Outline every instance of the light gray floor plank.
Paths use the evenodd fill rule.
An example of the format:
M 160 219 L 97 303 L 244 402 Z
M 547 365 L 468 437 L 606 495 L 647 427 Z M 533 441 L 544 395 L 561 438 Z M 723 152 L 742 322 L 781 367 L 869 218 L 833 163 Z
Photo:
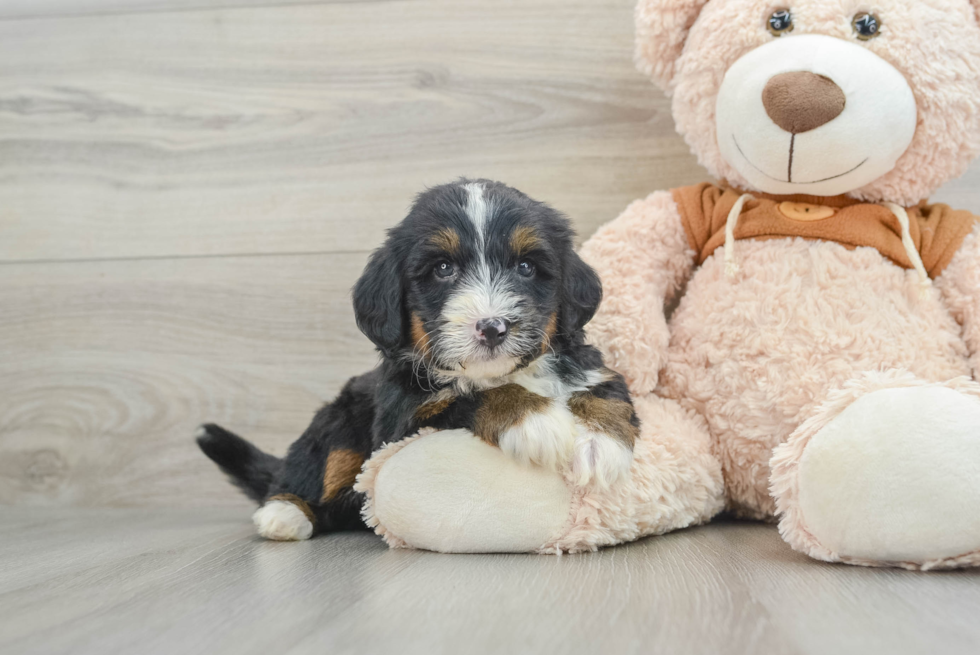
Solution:
M 298 544 L 264 542 L 253 536 L 246 511 L 87 510 L 0 508 L 3 540 L 0 544 L 0 653 L 188 653 L 230 654 L 261 653 L 582 653 L 889 653 L 975 653 L 980 639 L 978 571 L 929 574 L 825 565 L 791 551 L 769 525 L 721 523 L 589 554 L 572 556 L 442 555 L 413 551 L 388 551 L 375 536 L 365 533 L 333 535 Z

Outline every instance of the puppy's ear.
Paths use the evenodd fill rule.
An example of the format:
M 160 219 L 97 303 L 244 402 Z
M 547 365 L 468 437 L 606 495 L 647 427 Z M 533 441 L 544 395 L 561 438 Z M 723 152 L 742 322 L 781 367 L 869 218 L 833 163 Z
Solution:
M 376 345 L 383 355 L 391 357 L 401 344 L 404 336 L 403 291 L 397 260 L 390 243 L 373 252 L 369 262 L 353 290 L 353 302 L 356 322 L 360 330 Z
M 569 336 L 581 330 L 592 318 L 597 310 L 602 298 L 602 288 L 600 279 L 596 272 L 582 260 L 576 252 L 570 251 L 565 263 L 562 282 L 561 328 L 564 333 Z
M 639 0 L 635 9 L 635 44 L 634 59 L 639 70 L 650 77 L 664 90 L 668 89 L 675 73 L 675 65 L 682 53 L 689 32 L 708 0 Z

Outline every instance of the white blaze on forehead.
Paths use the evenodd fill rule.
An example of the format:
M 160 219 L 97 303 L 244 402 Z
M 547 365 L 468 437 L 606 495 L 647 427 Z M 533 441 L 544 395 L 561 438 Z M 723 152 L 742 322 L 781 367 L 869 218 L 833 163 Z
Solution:
M 468 194 L 466 210 L 467 215 L 475 227 L 480 242 L 482 247 L 484 239 L 485 227 L 489 219 L 489 213 L 490 207 L 485 197 L 483 185 L 476 183 L 471 183 L 464 186 Z
M 487 229 L 494 210 L 493 203 L 487 198 L 484 186 L 478 183 L 470 183 L 463 186 L 467 194 L 465 212 L 477 235 L 475 260 L 464 267 L 459 280 L 447 299 L 441 313 L 442 324 L 438 331 L 438 356 L 445 366 L 460 366 L 462 376 L 471 379 L 497 378 L 514 370 L 521 358 L 529 348 L 538 346 L 538 342 L 529 343 L 529 339 L 535 338 L 535 332 L 511 334 L 491 358 L 479 341 L 475 325 L 479 320 L 498 318 L 517 325 L 522 317 L 521 298 L 501 270 L 494 271 L 488 263 L 486 256 Z
M 519 300 L 504 278 L 499 277 L 495 278 L 486 259 L 486 231 L 493 209 L 486 196 L 483 184 L 471 183 L 464 186 L 467 192 L 466 214 L 474 226 L 478 237 L 478 259 L 474 266 L 463 274 L 462 283 L 447 302 L 444 312 L 444 317 L 449 323 L 470 325 L 481 319 L 498 318 L 514 320 Z

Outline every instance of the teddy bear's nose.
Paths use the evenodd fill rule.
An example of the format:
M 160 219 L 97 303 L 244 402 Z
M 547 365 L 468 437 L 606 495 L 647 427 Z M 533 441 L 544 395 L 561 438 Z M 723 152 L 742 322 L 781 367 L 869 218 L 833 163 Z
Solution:
M 763 91 L 763 101 L 766 111 L 772 120 L 782 129 L 795 135 L 811 131 L 832 121 L 842 113 L 846 105 L 846 96 L 839 86 L 830 78 L 805 71 L 798 71 L 776 75 L 769 81 Z

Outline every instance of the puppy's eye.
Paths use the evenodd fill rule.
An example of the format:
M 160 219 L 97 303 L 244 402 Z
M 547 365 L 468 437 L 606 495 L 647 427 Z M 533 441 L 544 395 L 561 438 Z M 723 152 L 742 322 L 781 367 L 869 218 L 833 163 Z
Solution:
M 866 41 L 879 37 L 881 25 L 880 21 L 876 15 L 869 13 L 860 13 L 853 18 L 852 24 L 855 34 L 859 40 Z
M 517 268 L 518 274 L 524 277 L 529 277 L 533 276 L 536 270 L 534 264 L 526 260 L 519 262 Z
M 455 268 L 453 264 L 447 261 L 440 261 L 435 267 L 434 271 L 436 276 L 443 279 L 452 277 L 455 273 Z
M 794 30 L 794 25 L 792 15 L 790 9 L 778 9 L 768 18 L 768 30 L 775 36 L 780 36 Z

